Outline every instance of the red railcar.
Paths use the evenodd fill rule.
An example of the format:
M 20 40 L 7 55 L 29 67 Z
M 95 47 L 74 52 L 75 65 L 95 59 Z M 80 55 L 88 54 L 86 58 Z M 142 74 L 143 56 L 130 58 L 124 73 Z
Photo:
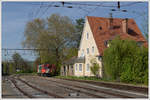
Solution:
M 37 72 L 39 76 L 51 76 L 55 75 L 56 71 L 56 66 L 53 64 L 41 64 L 43 65 L 38 65 L 37 68 Z

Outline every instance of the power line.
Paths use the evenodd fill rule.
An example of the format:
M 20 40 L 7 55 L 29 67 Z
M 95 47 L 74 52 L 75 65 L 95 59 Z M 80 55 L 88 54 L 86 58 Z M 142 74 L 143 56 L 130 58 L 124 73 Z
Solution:
M 43 49 L 37 48 L 33 49 L 25 48 L 26 49 L 18 48 L 2 48 L 2 50 L 36 50 L 34 51 L 39 50 L 44 51 L 47 50 L 51 50 L 49 49 Z
M 35 14 L 35 17 L 38 16 L 39 12 L 40 13 L 43 3 L 41 2 L 39 9 L 38 8 Z
M 118 7 L 118 5 L 108 5 L 94 4 L 90 4 L 82 3 L 68 2 L 64 2 L 64 6 L 67 4 L 68 5 L 76 5 L 89 6 L 93 6 L 106 7 Z M 133 3 L 123 4 L 121 5 L 120 3 L 120 7 L 126 7 L 134 5 L 140 3 L 144 3 L 142 2 L 131 2 Z M 19 4 L 33 5 L 37 6 L 41 6 L 41 4 L 36 2 L 37 3 L 29 3 L 21 2 L 17 4 Z M 42 6 L 42 7 L 46 7 L 50 5 L 48 4 L 47 4 L 43 3 Z M 54 5 L 56 6 L 52 6 L 55 7 L 61 7 L 58 5 Z M 62 8 L 63 6 L 63 5 L 61 6 Z M 60 1 L 59 3 L 61 3 Z
M 54 3 L 53 1 L 52 4 L 51 4 L 45 9 L 40 17 L 42 17 L 47 11 Z
M 84 6 L 82 5 L 87 6 L 93 6 L 106 7 L 118 7 L 118 5 L 116 6 L 110 5 L 112 6 L 108 5 L 110 6 L 106 5 L 96 4 L 98 5 L 90 4 L 85 4 L 81 3 L 83 4 L 79 3 L 75 3 L 65 2 L 65 4 L 77 5 L 81 5 Z M 122 5 L 119 6 L 121 7 L 125 7 L 133 5 L 139 3 L 144 3 L 142 2 L 135 2 L 131 3 Z

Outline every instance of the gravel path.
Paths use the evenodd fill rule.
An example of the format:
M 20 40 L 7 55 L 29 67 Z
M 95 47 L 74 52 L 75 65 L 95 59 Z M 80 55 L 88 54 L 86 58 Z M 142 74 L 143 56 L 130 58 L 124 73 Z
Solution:
M 18 91 L 12 83 L 12 82 L 8 80 L 7 76 L 3 77 L 2 78 L 2 98 L 27 98 L 27 97 L 23 95 L 23 94 Z

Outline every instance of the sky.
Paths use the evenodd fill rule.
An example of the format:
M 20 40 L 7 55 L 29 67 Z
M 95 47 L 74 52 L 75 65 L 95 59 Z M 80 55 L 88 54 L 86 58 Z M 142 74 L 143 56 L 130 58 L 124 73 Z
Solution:
M 64 4 L 64 8 L 61 3 L 62 2 L 2 2 L 2 48 L 23 48 L 21 42 L 25 39 L 24 36 L 24 32 L 26 23 L 36 18 L 40 18 L 45 19 L 51 15 L 52 14 L 57 13 L 63 16 L 67 16 L 73 20 L 71 21 L 75 21 L 77 19 L 81 18 L 85 18 L 85 16 L 90 16 L 105 17 L 109 17 L 110 13 L 112 12 L 112 13 L 113 17 L 118 18 L 133 18 L 136 22 L 141 31 L 143 32 L 142 25 L 144 21 L 144 16 L 148 15 L 148 2 L 143 2 L 139 3 L 135 2 L 120 2 L 121 7 L 119 8 L 122 10 L 127 10 L 127 12 L 116 11 L 114 12 L 111 11 L 111 9 L 117 9 L 116 6 L 117 6 L 117 2 L 67 2 L 73 4 Z M 29 53 L 22 51 L 24 52 L 18 52 L 21 53 L 22 57 L 28 60 L 33 60 L 37 57 L 31 52 L 27 52 Z M 18 51 L 5 52 L 7 51 L 3 52 L 2 53 L 2 59 L 11 59 L 12 54 Z M 65 6 L 72 6 L 72 8 L 68 8 Z M 62 7 L 54 7 L 55 5 L 60 6 Z M 96 5 L 94 6 L 89 6 L 91 5 Z M 3 55 L 7 54 L 6 55 L 6 56 Z

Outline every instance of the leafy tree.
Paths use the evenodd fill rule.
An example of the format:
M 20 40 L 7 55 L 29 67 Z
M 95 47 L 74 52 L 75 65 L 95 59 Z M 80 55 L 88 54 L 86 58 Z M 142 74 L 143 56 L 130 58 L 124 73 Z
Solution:
M 78 49 L 74 47 L 70 48 L 65 48 L 63 51 L 63 55 L 65 56 L 65 60 L 67 60 L 74 56 L 77 56 L 78 52 Z
M 41 58 L 39 57 L 35 59 L 37 60 L 34 61 L 33 67 L 34 65 L 33 71 L 36 72 L 37 72 L 37 66 L 41 64 Z
M 118 37 L 115 38 L 115 39 L 110 42 L 110 47 L 106 49 L 105 48 L 103 59 L 104 68 L 105 74 L 107 77 L 107 78 L 115 80 L 120 80 L 124 82 L 128 82 L 143 83 L 147 81 L 147 75 L 146 71 L 148 70 L 148 49 L 142 46 L 138 46 L 136 42 L 132 40 L 122 40 Z
M 21 63 L 22 59 L 20 55 L 18 54 L 20 53 L 14 53 L 12 56 L 12 57 L 14 64 L 15 69 L 18 68 L 22 67 L 21 66 Z
M 36 19 L 32 21 L 27 23 L 26 28 L 24 33 L 25 39 L 23 42 L 23 46 L 27 47 L 28 48 L 35 48 L 46 49 L 44 50 L 36 51 L 39 55 L 41 59 L 41 63 L 51 63 L 56 65 L 57 67 L 58 65 L 58 70 L 62 61 L 66 58 L 64 53 L 64 49 L 68 48 L 69 49 L 75 47 L 76 47 L 78 40 L 77 42 L 76 36 L 78 36 L 76 32 L 76 28 L 72 21 L 66 16 L 61 16 L 58 14 L 52 14 L 50 17 L 44 20 L 45 19 Z
M 97 77 L 99 77 L 99 69 L 100 69 L 99 65 L 94 58 L 93 60 L 92 58 L 91 63 L 90 69 L 93 74 Z
M 11 62 L 9 62 L 9 74 L 14 74 L 15 73 L 15 69 L 13 63 Z
M 4 75 L 8 75 L 9 73 L 8 61 L 3 61 L 2 64 L 2 74 Z
M 21 57 L 19 53 L 14 53 L 12 56 L 14 69 L 16 70 L 18 68 L 22 70 L 22 72 L 30 72 L 31 68 L 30 63 L 29 65 L 28 61 L 26 61 Z M 11 66 L 12 66 L 12 65 L 11 64 Z
M 77 36 L 77 47 L 79 47 L 80 42 L 82 33 L 83 31 L 84 24 L 85 22 L 83 18 L 78 19 L 76 21 L 76 25 L 75 25 L 77 33 L 76 36 L 77 34 L 76 38 Z

